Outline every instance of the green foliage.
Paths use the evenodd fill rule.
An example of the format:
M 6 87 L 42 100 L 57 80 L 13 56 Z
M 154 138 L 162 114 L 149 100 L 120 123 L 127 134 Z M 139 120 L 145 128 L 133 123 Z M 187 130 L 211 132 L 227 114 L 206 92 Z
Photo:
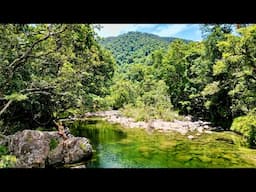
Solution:
M 224 62 L 220 61 L 217 61 L 215 65 L 213 67 L 213 75 L 218 75 L 224 72 L 228 72 L 226 70 L 226 66 Z
M 207 85 L 206 86 L 201 93 L 203 96 L 212 95 L 213 95 L 219 91 L 220 90 L 219 87 L 219 82 L 215 82 L 217 81 L 213 82 Z
M 81 149 L 85 152 L 86 152 L 86 148 L 85 144 L 81 143 L 79 144 L 81 145 L 79 145 Z
M 17 161 L 16 157 L 12 155 L 3 155 L 5 156 L 1 156 L 0 161 L 0 168 L 10 168 L 14 167 Z
M 150 108 L 150 110 L 144 110 L 146 115 L 153 108 L 157 111 L 157 106 L 167 106 L 173 110 L 177 110 L 182 114 L 189 114 L 212 121 L 214 124 L 222 126 L 229 129 L 233 119 L 246 114 L 255 107 L 256 103 L 255 60 L 255 37 L 256 25 L 248 25 L 238 30 L 239 35 L 235 35 L 231 34 L 231 25 L 205 25 L 202 27 L 205 37 L 202 42 L 192 42 L 186 43 L 180 40 L 174 40 L 169 44 L 168 49 L 163 45 L 162 49 L 152 51 L 145 60 L 138 60 L 132 64 L 127 65 L 123 58 L 117 62 L 122 62 L 122 66 L 117 69 L 118 74 L 114 81 L 117 84 L 123 81 L 130 81 L 132 89 L 123 90 L 119 88 L 113 88 L 112 93 L 116 90 L 118 94 L 122 94 L 129 95 L 126 90 L 133 90 L 132 97 L 125 96 L 127 103 L 124 98 L 121 104 L 115 107 L 119 108 L 129 104 L 126 108 L 128 112 L 133 107 L 141 111 L 138 115 L 143 113 L 141 108 Z M 134 44 L 134 41 L 128 37 L 138 33 L 129 33 L 117 38 L 113 38 L 109 39 L 110 50 L 124 50 L 119 48 L 118 42 L 123 38 Z M 168 97 L 164 105 L 158 103 L 164 100 L 163 97 Z M 121 97 L 115 97 L 115 103 L 122 100 Z M 161 91 L 162 87 L 167 87 L 167 92 Z M 157 83 L 161 81 L 165 82 L 165 86 Z M 111 93 L 108 98 L 114 98 Z M 137 36 L 133 38 L 138 42 Z M 117 60 L 118 56 L 114 54 Z M 132 113 L 137 114 L 134 110 Z
M 111 87 L 110 88 L 110 96 L 108 96 L 106 97 L 106 101 L 112 108 L 117 109 L 122 107 L 126 104 L 130 103 L 134 103 L 138 93 L 137 91 L 138 87 L 130 81 L 124 80 L 119 80 Z
M 7 147 L 5 146 L 0 145 L 0 168 L 10 168 L 15 166 L 17 160 L 15 156 L 11 155 L 9 155 L 9 152 Z
M 137 63 L 145 63 L 150 54 L 155 50 L 160 49 L 164 49 L 168 47 L 168 44 L 178 38 L 166 37 L 160 37 L 156 35 L 146 33 L 136 32 L 129 32 L 116 37 L 109 37 L 104 39 L 100 42 L 103 46 L 111 51 L 116 59 L 118 65 Z M 190 41 L 184 40 L 185 42 L 189 42 Z
M 17 93 L 13 93 L 10 95 L 5 96 L 5 99 L 9 100 L 18 101 L 26 100 L 28 97 L 26 95 Z
M 0 94 L 0 117 L 5 126 L 10 127 L 5 134 L 9 134 L 21 129 L 35 128 L 39 126 L 48 127 L 52 126 L 52 119 L 57 118 L 64 118 L 93 110 L 95 105 L 95 97 L 102 97 L 106 96 L 114 73 L 115 62 L 110 53 L 99 45 L 95 37 L 95 33 L 91 25 L 87 24 L 38 24 L 34 25 L 24 24 L 2 24 L 0 27 L 0 85 L 1 89 Z M 8 103 L 11 99 L 16 102 Z
M 249 114 L 245 116 L 241 116 L 234 119 L 232 124 L 231 129 L 232 130 L 241 134 L 244 138 L 248 146 L 251 147 L 256 145 L 256 114 L 255 112 L 253 113 L 249 113 Z
M 9 154 L 8 153 L 8 148 L 5 146 L 0 145 L 0 156 L 5 155 Z
M 177 114 L 179 113 L 170 108 L 162 107 L 158 107 L 148 106 L 144 104 L 141 104 L 137 106 L 135 106 L 128 104 L 129 105 L 125 105 L 123 109 L 121 109 L 121 111 L 125 116 L 134 118 L 136 122 L 137 121 L 149 121 L 155 119 L 160 119 L 168 121 L 173 121 L 174 119 L 183 120 L 183 117 Z
M 59 142 L 57 139 L 51 139 L 49 144 L 50 150 L 53 150 L 58 146 Z

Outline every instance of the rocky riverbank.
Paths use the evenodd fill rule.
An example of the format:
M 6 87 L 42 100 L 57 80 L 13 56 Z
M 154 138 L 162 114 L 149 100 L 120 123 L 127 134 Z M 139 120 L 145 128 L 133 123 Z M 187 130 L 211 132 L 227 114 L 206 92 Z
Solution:
M 188 116 L 183 121 L 179 120 L 175 120 L 171 122 L 160 120 L 162 119 L 152 120 L 148 122 L 140 121 L 136 122 L 133 118 L 129 118 L 124 116 L 119 112 L 121 111 L 113 110 L 111 111 L 106 111 L 90 113 L 86 113 L 84 117 L 101 117 L 105 120 L 112 123 L 118 123 L 122 125 L 123 127 L 132 128 L 143 128 L 149 131 L 153 131 L 155 130 L 161 132 L 166 132 L 175 131 L 180 133 L 183 135 L 189 134 L 191 132 L 197 132 L 196 135 L 199 135 L 203 133 L 207 133 L 209 134 L 213 132 L 211 131 L 220 131 L 224 130 L 220 127 L 213 127 L 210 122 L 202 121 L 201 120 L 197 121 L 192 121 L 192 118 Z M 193 139 L 194 137 L 195 136 L 189 135 L 188 136 L 189 139 Z
M 65 140 L 55 131 L 50 132 L 44 131 L 28 130 L 24 130 L 16 133 L 5 138 L 1 140 L 1 144 L 7 146 L 10 154 L 16 156 L 17 160 L 15 167 L 18 168 L 34 168 L 57 167 L 62 166 L 67 164 L 71 164 L 81 162 L 90 159 L 92 155 L 92 147 L 89 142 L 87 138 L 81 137 L 75 137 L 71 135 L 68 139 Z

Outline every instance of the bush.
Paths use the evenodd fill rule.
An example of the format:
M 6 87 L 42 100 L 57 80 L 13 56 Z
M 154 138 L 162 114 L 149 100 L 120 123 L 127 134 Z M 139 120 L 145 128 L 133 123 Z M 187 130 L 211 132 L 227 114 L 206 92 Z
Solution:
M 0 157 L 3 155 L 7 155 L 8 154 L 8 150 L 6 146 L 4 146 L 0 145 Z
M 9 168 L 14 167 L 17 161 L 16 157 L 12 155 L 3 155 L 5 156 L 1 156 L 0 163 L 0 168 Z
M 247 146 L 250 147 L 256 146 L 256 117 L 255 113 L 251 113 L 245 116 L 241 116 L 234 119 L 232 124 L 231 126 L 231 130 L 236 132 L 242 135 L 245 141 Z
M 173 109 L 168 108 L 156 107 L 143 105 L 139 106 L 134 106 L 129 104 L 125 106 L 121 111 L 124 115 L 135 119 L 135 121 L 147 121 L 155 119 L 160 119 L 168 121 L 172 121 L 175 119 L 183 120 L 183 117 L 178 115 L 178 112 L 171 110 Z

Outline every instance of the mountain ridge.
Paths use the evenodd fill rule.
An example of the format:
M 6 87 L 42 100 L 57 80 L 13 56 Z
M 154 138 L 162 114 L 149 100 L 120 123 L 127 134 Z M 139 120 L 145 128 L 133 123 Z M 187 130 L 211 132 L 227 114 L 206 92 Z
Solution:
M 192 40 L 188 40 L 179 38 L 171 37 L 162 37 L 154 34 L 142 32 L 135 32 L 131 31 L 133 32 L 129 32 L 116 36 L 114 36 L 103 38 L 99 41 L 102 46 L 109 50 L 113 55 L 116 60 L 118 65 L 136 63 L 144 63 L 148 55 L 149 56 L 154 50 L 163 49 L 167 49 L 169 44 L 173 41 L 175 40 L 179 40 L 187 42 L 192 42 Z

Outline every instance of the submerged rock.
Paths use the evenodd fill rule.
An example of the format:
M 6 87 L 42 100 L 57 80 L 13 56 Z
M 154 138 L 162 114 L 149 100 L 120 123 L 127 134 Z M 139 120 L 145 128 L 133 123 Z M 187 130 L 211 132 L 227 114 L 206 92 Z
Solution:
M 81 137 L 71 137 L 65 140 L 55 131 L 51 132 L 38 131 L 32 130 L 23 130 L 25 131 L 14 133 L 16 134 L 8 136 L 8 149 L 11 154 L 16 156 L 18 160 L 16 166 L 16 167 L 21 168 L 42 168 L 50 166 L 57 166 L 66 164 L 70 164 L 83 161 L 91 158 L 92 154 L 92 147 L 89 143 L 88 139 Z

